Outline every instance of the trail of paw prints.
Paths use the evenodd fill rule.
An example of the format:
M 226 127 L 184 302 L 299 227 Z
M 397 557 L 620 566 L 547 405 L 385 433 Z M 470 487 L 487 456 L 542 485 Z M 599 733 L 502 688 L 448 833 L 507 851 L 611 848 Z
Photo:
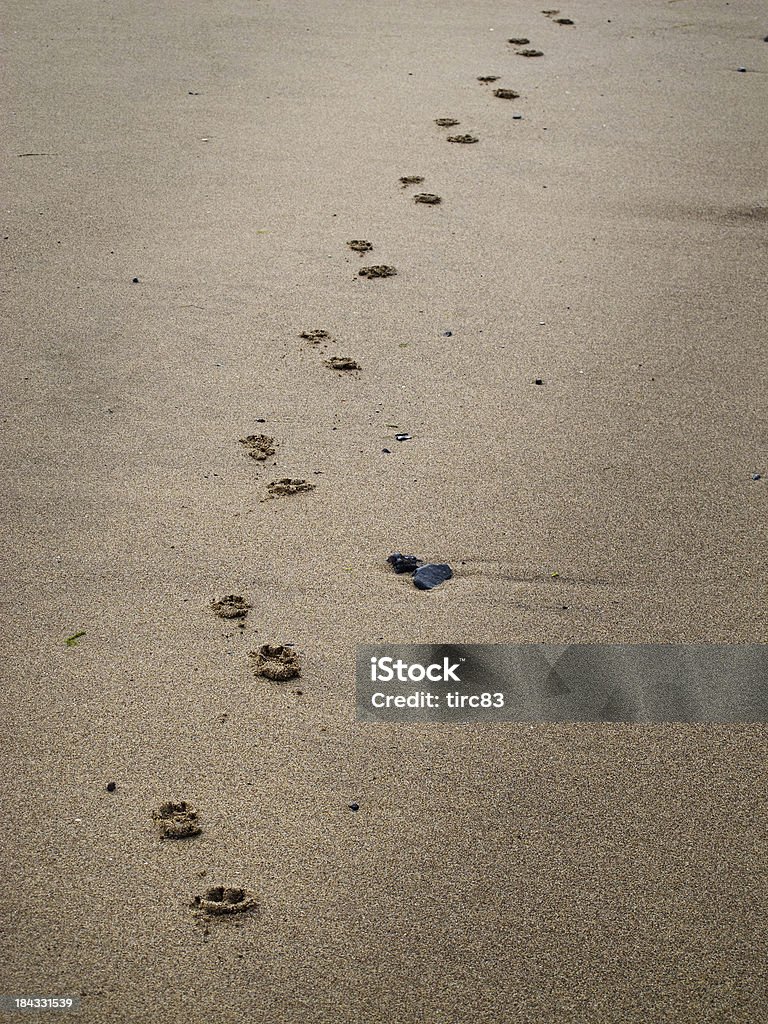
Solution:
M 348 374 L 352 371 L 359 371 L 363 368 L 355 359 L 349 356 L 332 356 L 323 360 L 323 365 L 333 370 Z M 312 346 L 318 346 L 321 352 L 326 352 L 329 344 L 338 344 L 326 329 L 315 329 L 314 330 L 304 331 L 299 335 L 302 339 L 308 340 Z
M 472 135 L 467 133 L 462 134 L 456 134 L 447 136 L 447 141 L 452 143 L 469 144 L 475 143 L 479 141 L 478 137 Z M 441 117 L 434 119 L 434 124 L 441 128 L 451 128 L 459 126 L 461 122 L 453 117 Z
M 422 192 L 412 195 L 413 200 L 416 204 L 427 205 L 438 205 L 442 203 L 442 199 L 438 194 Z M 423 183 L 425 180 L 423 176 L 415 175 L 401 176 L 399 181 L 403 189 Z
M 507 40 L 510 45 L 517 47 L 516 53 L 521 56 L 530 58 L 544 56 L 543 51 L 530 47 L 530 39 L 523 37 L 514 37 Z
M 209 923 L 216 919 L 223 919 L 255 911 L 259 905 L 254 892 L 239 886 L 219 885 L 206 888 L 201 894 L 194 895 L 189 905 L 195 920 L 203 926 L 203 935 L 209 935 Z M 201 834 L 200 814 L 191 802 L 185 800 L 165 801 L 152 812 L 152 820 L 161 841 L 179 842 L 192 840 Z M 208 872 L 204 870 L 199 874 L 203 878 Z
M 497 87 L 492 90 L 492 95 L 496 98 L 509 101 L 519 99 L 521 95 L 517 90 L 506 87 Z M 489 85 L 499 81 L 500 76 L 494 75 L 477 76 L 477 81 L 484 85 Z M 522 114 L 518 113 L 513 113 L 511 117 L 515 120 L 522 120 Z
M 563 26 L 572 26 L 575 24 L 573 20 L 567 17 L 559 17 L 561 11 L 553 9 L 542 10 L 541 14 L 550 19 L 556 24 Z

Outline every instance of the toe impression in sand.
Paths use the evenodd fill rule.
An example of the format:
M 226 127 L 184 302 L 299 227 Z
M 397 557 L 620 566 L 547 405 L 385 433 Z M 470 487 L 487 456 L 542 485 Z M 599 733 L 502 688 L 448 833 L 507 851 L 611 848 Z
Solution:
M 334 370 L 345 371 L 352 371 L 363 369 L 355 360 L 347 357 L 333 357 L 324 361 L 324 365 Z
M 207 916 L 213 916 L 237 914 L 255 909 L 257 902 L 255 896 L 243 888 L 218 886 L 210 888 L 202 895 L 195 896 L 192 905 L 193 909 Z
M 239 595 L 226 595 L 211 602 L 210 607 L 219 617 L 226 619 L 238 619 L 246 617 L 248 612 L 253 607 L 245 598 Z
M 375 265 L 362 268 L 358 271 L 358 275 L 370 279 L 391 277 L 396 275 L 397 271 L 395 267 L 384 265 Z
M 301 660 L 298 654 L 286 645 L 276 645 L 264 644 L 256 651 L 252 652 L 248 655 L 254 674 L 271 680 L 275 682 L 284 682 L 300 675 L 301 669 Z
M 202 831 L 199 821 L 199 814 L 192 804 L 186 801 L 169 802 L 163 804 L 153 812 L 152 817 L 159 830 L 162 839 L 180 839 L 189 838 L 197 835 Z
M 264 435 L 251 435 L 240 439 L 239 443 L 244 446 L 248 455 L 253 459 L 259 461 L 263 461 L 274 455 L 276 451 L 274 438 Z
M 282 479 L 270 482 L 267 487 L 268 497 L 276 497 L 292 495 L 302 492 L 314 490 L 316 485 L 310 483 L 305 480 L 296 478 L 282 478 Z

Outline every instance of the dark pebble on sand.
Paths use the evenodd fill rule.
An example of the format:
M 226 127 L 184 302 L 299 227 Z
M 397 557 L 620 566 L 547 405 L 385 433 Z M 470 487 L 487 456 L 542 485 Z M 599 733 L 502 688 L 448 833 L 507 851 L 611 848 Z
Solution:
M 140 282 L 138 277 L 134 277 L 131 282 L 135 284 Z
M 106 784 L 106 790 L 111 793 L 115 791 L 117 787 L 115 782 L 113 781 Z
M 758 481 L 762 479 L 762 478 L 761 474 L 753 474 L 752 477 L 752 481 Z
M 428 590 L 432 589 L 453 576 L 453 572 L 450 566 L 444 563 L 440 564 L 434 564 L 430 563 L 419 568 L 414 575 L 413 580 L 415 586 L 419 589 L 424 590 Z
M 382 453 L 388 454 L 392 454 L 391 453 L 390 449 L 386 448 L 382 448 Z
M 359 804 L 355 803 L 352 803 L 348 805 L 350 810 L 354 812 L 360 811 L 359 810 Z
M 747 69 L 746 67 L 739 67 L 738 66 L 737 71 L 741 73 L 746 73 Z
M 544 384 L 544 383 L 543 379 L 538 378 L 534 380 L 534 384 L 540 386 Z
M 389 556 L 387 560 L 397 574 L 410 573 L 415 572 L 422 564 L 422 560 L 414 555 L 406 555 L 396 552 Z
M 446 337 L 451 337 L 453 333 L 453 332 L 449 330 L 444 332 L 443 331 L 443 336 Z

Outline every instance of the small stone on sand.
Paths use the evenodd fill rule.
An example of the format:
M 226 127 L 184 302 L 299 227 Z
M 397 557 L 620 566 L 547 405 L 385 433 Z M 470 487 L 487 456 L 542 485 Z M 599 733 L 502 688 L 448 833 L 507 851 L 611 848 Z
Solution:
M 413 579 L 414 584 L 418 589 L 425 590 L 430 590 L 437 586 L 443 582 L 452 578 L 453 572 L 450 566 L 444 563 L 436 564 L 430 563 L 420 567 L 415 573 Z
M 396 552 L 389 556 L 387 560 L 397 574 L 412 573 L 416 571 L 424 562 L 414 555 L 406 555 Z

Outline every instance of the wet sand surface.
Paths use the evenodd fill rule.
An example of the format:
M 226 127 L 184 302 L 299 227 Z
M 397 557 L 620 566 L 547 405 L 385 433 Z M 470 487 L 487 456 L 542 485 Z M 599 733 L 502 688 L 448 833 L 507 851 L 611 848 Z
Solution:
M 4 694 L 2 995 L 82 996 L 81 1020 L 369 1024 L 765 1021 L 766 731 L 764 725 L 363 725 L 354 721 L 354 662 L 357 643 L 765 642 L 766 638 L 765 110 L 768 52 L 763 4 L 580 2 L 546 17 L 536 3 L 237 2 L 100 6 L 11 2 L 6 9 L 3 267 Z M 451 564 L 455 577 L 425 594 L 385 563 L 396 550 Z M 279 681 L 254 670 L 296 654 L 301 674 Z M 196 834 L 169 837 L 164 821 L 175 813 L 201 827 Z M 375 266 L 396 268 L 392 277 L 360 276 Z

